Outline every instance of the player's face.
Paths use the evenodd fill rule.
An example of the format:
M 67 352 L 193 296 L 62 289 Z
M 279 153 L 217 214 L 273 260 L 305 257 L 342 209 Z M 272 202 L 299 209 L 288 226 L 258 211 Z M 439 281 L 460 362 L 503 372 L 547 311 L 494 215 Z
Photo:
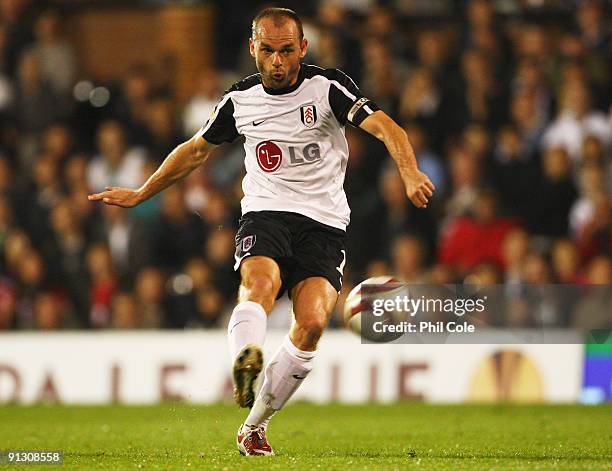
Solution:
M 263 84 L 270 88 L 282 88 L 293 85 L 297 79 L 300 60 L 306 55 L 307 43 L 306 39 L 300 40 L 299 31 L 294 21 L 287 19 L 281 23 L 275 23 L 274 18 L 263 18 L 259 22 L 253 38 L 249 41 L 251 55 L 255 58 L 257 69 L 261 73 Z

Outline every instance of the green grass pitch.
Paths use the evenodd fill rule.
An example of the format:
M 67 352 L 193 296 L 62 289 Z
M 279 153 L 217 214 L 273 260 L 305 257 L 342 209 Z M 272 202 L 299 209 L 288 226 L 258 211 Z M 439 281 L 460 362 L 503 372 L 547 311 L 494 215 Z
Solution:
M 235 448 L 235 432 L 245 415 L 244 411 L 229 405 L 201 406 L 174 404 L 145 407 L 0 406 L 0 449 L 62 449 L 65 463 L 59 469 L 149 469 L 290 470 L 352 470 L 429 469 L 434 470 L 577 469 L 612 470 L 612 406 L 567 406 L 457 405 L 439 406 L 410 403 L 387 406 L 322 406 L 299 404 L 289 406 L 271 421 L 269 438 L 277 457 L 241 457 Z M 1 469 L 52 469 L 56 466 L 10 466 Z

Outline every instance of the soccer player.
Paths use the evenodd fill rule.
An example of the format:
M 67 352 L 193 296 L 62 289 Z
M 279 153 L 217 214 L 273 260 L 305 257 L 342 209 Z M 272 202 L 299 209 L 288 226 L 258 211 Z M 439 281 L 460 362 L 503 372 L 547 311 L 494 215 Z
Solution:
M 254 18 L 249 46 L 259 72 L 233 85 L 224 95 L 207 122 L 196 135 L 172 151 L 153 175 L 138 190 L 110 187 L 105 191 L 89 196 L 90 200 L 125 207 L 136 205 L 183 178 L 205 161 L 215 146 L 244 136 L 246 176 L 243 181 L 242 215 L 236 237 L 235 269 L 240 271 L 241 279 L 237 304 L 232 313 L 228 327 L 236 401 L 240 406 L 251 408 L 248 416 L 237 432 L 238 450 L 245 455 L 273 455 L 266 437 L 267 425 L 273 414 L 282 408 L 312 370 L 318 341 L 331 315 L 340 290 L 345 259 L 345 232 L 350 213 L 343 187 L 348 155 L 344 129 L 347 123 L 361 128 L 383 141 L 397 165 L 409 198 L 416 207 L 425 208 L 435 188 L 428 177 L 418 169 L 414 154 L 405 132 L 358 89 L 354 82 L 341 71 L 325 69 L 302 63 L 308 47 L 299 17 L 292 10 L 268 7 Z M 261 389 L 255 398 L 254 384 L 263 366 L 262 348 L 266 330 L 266 320 L 275 302 L 287 290 L 292 300 L 294 317 L 290 332 L 265 368 Z

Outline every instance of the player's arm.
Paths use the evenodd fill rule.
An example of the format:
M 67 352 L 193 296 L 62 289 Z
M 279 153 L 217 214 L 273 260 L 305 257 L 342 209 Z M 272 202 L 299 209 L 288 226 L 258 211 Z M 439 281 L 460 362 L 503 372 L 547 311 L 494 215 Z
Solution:
M 374 103 L 362 94 L 354 82 L 344 73 L 336 69 L 327 72 L 330 82 L 328 100 L 331 108 L 339 122 L 343 125 L 349 123 L 366 131 L 384 142 L 391 156 L 396 162 L 408 196 L 414 205 L 420 208 L 427 206 L 428 200 L 432 195 L 435 188 L 433 184 L 425 174 L 419 171 L 413 149 L 404 130 L 399 126 Z
M 428 176 L 419 170 L 413 149 L 406 133 L 397 123 L 381 110 L 377 110 L 365 117 L 359 126 L 363 129 L 383 142 L 392 157 L 395 161 L 405 186 L 408 197 L 416 207 L 425 208 L 435 188 Z
M 170 153 L 159 167 L 140 188 L 134 189 L 111 187 L 106 187 L 106 191 L 100 193 L 89 195 L 88 200 L 93 201 L 101 200 L 106 204 L 124 207 L 133 207 L 153 196 L 185 177 L 203 163 L 209 156 L 216 145 L 208 142 L 198 133 L 190 139 L 179 145 Z

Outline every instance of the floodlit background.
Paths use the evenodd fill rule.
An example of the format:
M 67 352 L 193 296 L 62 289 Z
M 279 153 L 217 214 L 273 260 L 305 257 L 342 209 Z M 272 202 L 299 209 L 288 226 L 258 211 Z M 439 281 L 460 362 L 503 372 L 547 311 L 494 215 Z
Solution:
M 176 145 L 194 134 L 205 122 L 227 86 L 255 70 L 247 46 L 252 16 L 267 3 L 235 0 L 214 1 L 0 0 L 0 329 L 9 332 L 0 337 L 0 400 L 31 401 L 63 395 L 74 401 L 104 401 L 121 396 L 121 368 L 137 371 L 155 367 L 145 381 L 154 384 L 136 402 L 172 397 L 178 388 L 190 388 L 189 373 L 207 385 L 204 352 L 226 359 L 222 330 L 233 307 L 239 279 L 232 270 L 244 158 L 241 142 L 221 147 L 215 157 L 181 183 L 131 211 L 88 202 L 86 196 L 109 185 L 138 187 Z M 610 1 L 323 0 L 282 2 L 302 16 L 310 49 L 306 62 L 342 69 L 408 132 L 420 165 L 438 188 L 428 211 L 410 206 L 397 172 L 383 145 L 360 131 L 346 128 L 351 152 L 345 186 L 352 212 L 343 297 L 361 279 L 386 273 L 408 282 L 552 283 L 605 284 L 612 283 L 612 37 L 610 33 Z M 612 349 L 577 345 L 536 349 L 516 345 L 510 352 L 494 347 L 477 347 L 464 371 L 457 373 L 457 349 L 361 346 L 351 333 L 335 332 L 322 345 L 322 372 L 314 376 L 306 399 L 379 400 L 378 386 L 388 400 L 407 397 L 458 401 L 470 398 L 576 401 L 579 397 L 596 402 L 611 396 Z M 342 371 L 354 367 L 338 347 L 346 343 L 363 361 L 356 375 L 364 394 L 346 394 Z M 216 374 L 214 393 L 186 395 L 195 400 L 218 400 L 228 393 L 226 364 Z M 567 329 L 592 327 L 590 316 L 568 315 L 553 322 Z M 283 300 L 269 322 L 273 328 L 289 326 L 288 301 Z M 34 334 L 65 329 L 106 330 L 103 336 Z M 61 366 L 73 380 L 88 370 L 90 391 L 84 392 L 83 382 L 60 378 L 49 365 Z M 157 394 L 159 370 L 181 383 Z M 170 357 L 133 356 L 135 342 L 148 338 L 141 351 L 164 352 Z M 598 299 L 591 312 L 610 317 L 612 300 Z M 496 370 L 513 369 L 514 386 L 494 379 Z M 514 327 L 533 327 L 533 316 L 509 320 Z M 187 338 L 150 329 L 190 329 Z M 98 388 L 91 364 L 98 364 L 104 377 Z M 341 300 L 331 327 L 341 327 Z M 106 329 L 131 330 L 115 337 Z M 149 329 L 138 337 L 132 329 Z

